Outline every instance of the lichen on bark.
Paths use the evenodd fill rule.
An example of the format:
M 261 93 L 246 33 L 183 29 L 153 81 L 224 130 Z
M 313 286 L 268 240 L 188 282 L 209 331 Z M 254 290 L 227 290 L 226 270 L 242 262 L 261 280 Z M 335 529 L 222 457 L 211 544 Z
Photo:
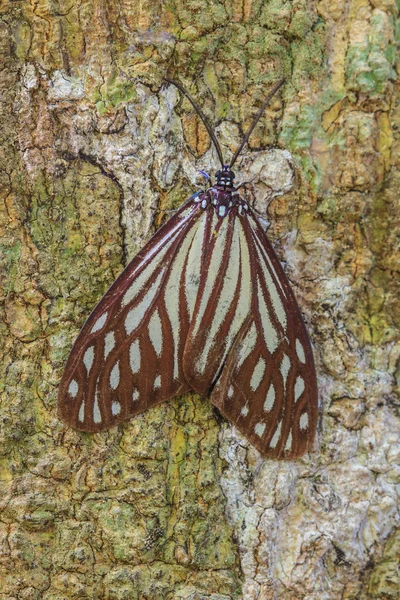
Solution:
M 398 381 L 400 377 L 399 307 L 399 112 L 396 44 L 398 9 L 393 0 L 316 1 L 292 0 L 125 2 L 42 0 L 35 2 L 5 2 L 0 9 L 0 192 L 1 329 L 0 512 L 0 600 L 85 598 L 170 600 L 369 599 L 398 597 L 399 455 Z M 189 103 L 161 79 L 166 75 L 181 79 L 214 124 L 226 157 L 231 155 L 271 85 L 283 76 L 287 81 L 281 98 L 275 98 L 255 131 L 239 165 L 241 179 L 254 179 L 248 196 L 270 224 L 269 232 L 299 300 L 314 346 L 319 379 L 321 415 L 315 451 L 297 462 L 265 461 L 203 398 L 187 396 L 168 402 L 111 431 L 95 435 L 77 433 L 58 421 L 56 407 L 57 386 L 73 340 L 92 307 L 165 216 L 194 192 L 198 168 L 214 172 L 218 162 L 206 133 Z

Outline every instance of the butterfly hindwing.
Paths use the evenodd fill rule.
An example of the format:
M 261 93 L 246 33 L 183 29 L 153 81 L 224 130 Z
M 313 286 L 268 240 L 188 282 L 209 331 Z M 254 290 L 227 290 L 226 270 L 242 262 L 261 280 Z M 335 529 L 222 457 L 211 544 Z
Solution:
M 263 454 L 272 458 L 293 458 L 301 455 L 309 449 L 314 437 L 317 417 L 317 391 L 315 371 L 311 347 L 295 298 L 282 268 L 254 213 L 250 210 L 246 215 L 239 217 L 247 239 L 252 287 L 251 309 L 228 353 L 220 375 L 209 398 L 219 409 Z

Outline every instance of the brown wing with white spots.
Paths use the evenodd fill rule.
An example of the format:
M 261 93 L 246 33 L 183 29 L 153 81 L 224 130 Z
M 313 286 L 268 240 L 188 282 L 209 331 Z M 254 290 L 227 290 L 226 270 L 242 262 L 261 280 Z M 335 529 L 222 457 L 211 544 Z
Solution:
M 262 454 L 271 458 L 294 458 L 303 454 L 311 447 L 315 433 L 317 418 L 317 392 L 316 377 L 311 346 L 295 298 L 282 268 L 255 215 L 251 211 L 247 216 L 239 216 L 247 241 L 250 275 L 252 283 L 251 309 L 227 355 L 219 376 L 210 397 L 211 401 L 246 437 Z M 242 271 L 246 271 L 247 265 L 241 265 Z M 242 260 L 247 254 L 242 252 Z
M 189 390 L 182 371 L 182 353 L 197 292 L 206 225 L 210 217 L 196 198 L 188 202 L 160 229 L 117 279 L 93 311 L 77 338 L 66 365 L 59 391 L 59 415 L 69 425 L 84 431 L 99 431 L 110 427 L 160 402 Z

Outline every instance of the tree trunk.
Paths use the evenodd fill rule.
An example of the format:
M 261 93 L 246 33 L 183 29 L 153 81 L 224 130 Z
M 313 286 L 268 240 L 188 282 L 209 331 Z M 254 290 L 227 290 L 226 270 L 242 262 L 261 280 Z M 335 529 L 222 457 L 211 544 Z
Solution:
M 0 12 L 1 168 L 1 247 L 2 307 L 0 599 L 261 600 L 400 598 L 398 555 L 399 422 L 395 380 L 400 377 L 399 303 L 399 138 L 400 112 L 396 87 L 396 5 L 394 0 L 244 1 L 108 2 L 104 0 L 5 2 Z M 182 81 L 212 122 L 228 158 L 275 81 L 286 76 L 284 92 L 270 104 L 237 168 L 237 180 L 254 179 L 248 193 L 255 207 L 270 223 L 269 233 L 295 291 L 314 346 L 320 391 L 320 419 L 314 452 L 296 461 L 266 461 L 206 400 L 193 396 L 174 399 L 100 435 L 83 434 L 66 427 L 57 417 L 57 387 L 74 338 L 92 307 L 165 217 L 164 211 L 178 206 L 196 190 L 196 168 L 214 173 L 218 163 L 206 132 L 187 100 L 161 79 L 167 75 Z

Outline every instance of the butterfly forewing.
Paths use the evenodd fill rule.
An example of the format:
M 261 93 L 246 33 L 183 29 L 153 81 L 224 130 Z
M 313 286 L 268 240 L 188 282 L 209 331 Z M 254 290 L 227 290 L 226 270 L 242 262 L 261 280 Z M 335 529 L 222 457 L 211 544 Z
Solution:
M 249 268 L 253 291 L 250 310 L 228 353 L 219 378 L 211 394 L 211 400 L 219 409 L 263 454 L 273 458 L 293 458 L 301 455 L 309 449 L 314 437 L 317 417 L 317 393 L 315 369 L 309 340 L 295 299 L 283 270 L 255 215 L 250 210 L 247 214 L 238 217 L 244 229 L 248 252 L 241 254 L 241 260 L 249 260 L 249 265 L 242 265 L 243 269 Z
M 64 421 L 80 430 L 97 431 L 110 427 L 166 399 L 189 390 L 182 369 L 182 355 L 196 296 L 199 278 L 192 275 L 201 271 L 203 237 L 207 215 L 195 199 L 187 202 L 155 235 L 118 278 L 95 308 L 78 336 L 66 365 L 59 392 L 59 414 Z

